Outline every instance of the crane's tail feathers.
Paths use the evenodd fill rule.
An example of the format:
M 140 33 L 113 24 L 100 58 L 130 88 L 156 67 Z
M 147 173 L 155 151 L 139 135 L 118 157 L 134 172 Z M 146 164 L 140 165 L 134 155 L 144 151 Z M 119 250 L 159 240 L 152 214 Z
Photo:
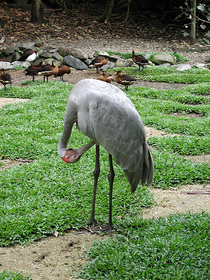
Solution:
M 152 183 L 154 171 L 154 165 L 152 156 L 148 145 L 147 142 L 144 145 L 144 149 L 145 161 L 143 170 L 142 177 L 141 181 L 142 185 L 146 183 L 148 187 L 149 186 L 152 184 Z
M 153 160 L 149 147 L 147 143 L 144 143 L 143 146 L 143 152 L 142 156 L 139 161 L 140 165 L 140 166 L 137 170 L 133 172 L 129 172 L 126 170 L 124 170 L 124 172 L 131 186 L 131 192 L 134 193 L 138 185 L 139 181 L 141 181 L 141 184 L 144 185 L 150 186 L 152 184 L 154 169 L 154 165 Z

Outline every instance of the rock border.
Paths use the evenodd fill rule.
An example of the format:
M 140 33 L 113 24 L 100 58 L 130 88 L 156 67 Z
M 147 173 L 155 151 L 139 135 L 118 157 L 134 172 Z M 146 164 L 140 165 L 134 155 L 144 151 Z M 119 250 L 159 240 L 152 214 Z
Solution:
M 89 68 L 93 68 L 91 62 L 95 56 L 99 55 L 108 56 L 109 58 L 109 63 L 103 66 L 102 69 L 105 70 L 116 67 L 139 67 L 130 59 L 123 59 L 116 55 L 111 56 L 106 52 L 100 51 L 89 53 L 84 52 L 77 48 L 73 47 L 60 47 L 58 48 L 48 45 L 41 41 L 37 41 L 17 46 L 8 47 L 0 50 L 0 69 L 10 70 L 18 67 L 27 68 L 30 64 L 29 62 L 25 62 L 17 61 L 26 50 L 33 50 L 38 52 L 38 56 L 34 63 L 39 63 L 43 61 L 51 64 L 53 60 L 58 65 L 65 64 L 77 70 L 86 70 Z M 144 56 L 149 59 L 149 63 L 146 67 L 153 65 L 164 67 L 175 67 L 177 70 L 182 71 L 191 69 L 192 67 L 196 67 L 208 70 L 207 64 L 203 63 L 199 63 L 192 65 L 184 63 L 185 64 L 176 64 L 175 57 L 168 53 L 158 53 L 152 56 L 149 53 Z

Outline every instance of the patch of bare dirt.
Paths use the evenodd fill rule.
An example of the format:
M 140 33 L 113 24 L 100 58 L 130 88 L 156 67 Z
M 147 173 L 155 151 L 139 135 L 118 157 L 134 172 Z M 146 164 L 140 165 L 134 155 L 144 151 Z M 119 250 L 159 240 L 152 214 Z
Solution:
M 22 166 L 22 165 L 31 163 L 34 160 L 25 159 L 21 159 L 15 158 L 17 159 L 1 159 L 0 162 L 1 163 L 0 170 L 5 170 L 3 169 L 14 167 L 12 166 L 17 165 Z
M 176 112 L 178 113 L 167 114 L 170 116 L 184 117 L 195 118 L 202 118 L 203 116 L 203 114 L 199 114 L 198 112 L 198 114 L 192 113 L 184 114 L 180 112 Z
M 29 100 L 27 99 L 14 98 L 10 98 L 0 97 L 0 108 L 1 108 L 6 105 L 9 104 L 10 104 L 21 102 L 25 102 Z
M 202 155 L 197 155 L 199 156 L 195 155 L 192 155 L 184 156 L 187 160 L 191 160 L 192 162 L 201 163 L 210 163 L 210 154 L 206 154 Z
M 156 189 L 152 188 L 149 190 L 153 193 L 155 202 L 153 207 L 150 209 L 144 209 L 143 214 L 143 218 L 148 219 L 154 217 L 156 218 L 169 216 L 169 215 L 177 213 L 185 213 L 190 212 L 199 213 L 203 211 L 210 212 L 210 201 L 209 197 L 210 193 L 210 185 L 189 185 L 185 186 L 181 186 L 180 188 L 172 188 L 168 190 Z
M 21 272 L 25 275 L 30 275 L 33 280 L 38 280 L 42 279 L 47 280 L 53 280 L 57 279 L 62 280 L 76 279 L 72 276 L 79 272 L 81 266 L 86 262 L 86 252 L 93 241 L 97 239 L 103 240 L 107 237 L 89 233 L 85 231 L 76 231 L 72 230 L 64 235 L 59 235 L 57 238 L 53 236 L 35 242 L 24 246 L 20 245 L 7 248 L 0 248 L 0 272 L 5 270 Z

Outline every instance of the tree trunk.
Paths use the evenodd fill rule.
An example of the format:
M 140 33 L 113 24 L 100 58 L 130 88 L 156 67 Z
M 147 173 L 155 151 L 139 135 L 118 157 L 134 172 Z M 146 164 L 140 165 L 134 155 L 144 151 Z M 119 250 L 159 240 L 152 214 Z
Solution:
M 107 0 L 105 9 L 101 17 L 99 18 L 106 23 L 108 22 L 111 16 L 114 4 L 114 0 Z
M 41 2 L 41 0 L 32 0 L 31 17 L 31 21 L 35 23 L 42 23 L 44 20 L 44 15 L 43 8 Z
M 190 38 L 190 44 L 193 45 L 195 44 L 196 34 L 196 5 L 197 7 L 196 2 L 196 0 L 191 0 L 191 4 L 192 14 L 191 23 Z

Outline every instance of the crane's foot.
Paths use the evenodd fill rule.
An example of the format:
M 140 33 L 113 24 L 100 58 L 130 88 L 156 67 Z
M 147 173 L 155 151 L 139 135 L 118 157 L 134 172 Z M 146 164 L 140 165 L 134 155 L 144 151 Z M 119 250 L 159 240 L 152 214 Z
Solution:
M 104 232 L 108 232 L 111 236 L 112 232 L 113 227 L 109 225 L 103 225 L 100 227 L 100 231 Z
M 87 220 L 87 224 L 91 226 L 92 226 L 93 232 L 95 230 L 95 226 L 97 223 L 97 221 L 96 220 L 91 218 L 88 222 Z
M 93 226 L 88 227 L 84 227 L 84 229 L 85 229 L 91 233 L 94 234 L 101 232 L 106 232 L 110 234 L 111 235 L 112 235 L 112 231 L 113 227 L 112 226 L 110 227 L 109 225 L 105 225 L 95 226 L 95 224 L 89 224 Z

